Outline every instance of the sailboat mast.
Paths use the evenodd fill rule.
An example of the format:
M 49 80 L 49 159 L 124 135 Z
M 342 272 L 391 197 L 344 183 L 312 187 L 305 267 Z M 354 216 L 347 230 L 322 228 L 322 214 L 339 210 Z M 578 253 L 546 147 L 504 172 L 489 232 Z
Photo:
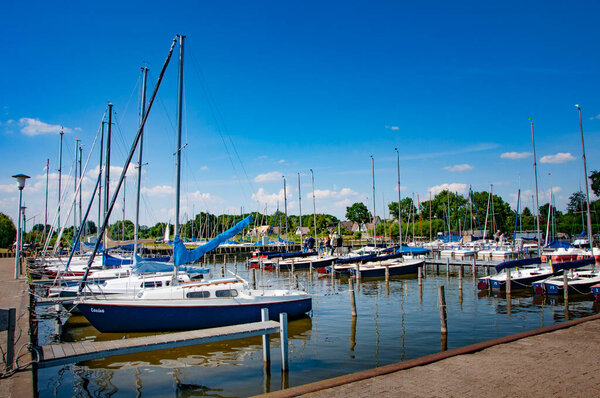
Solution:
M 286 181 L 285 176 L 283 176 L 284 188 L 284 199 L 285 219 L 285 227 L 286 237 L 285 244 L 286 250 L 287 252 L 287 248 L 289 236 L 288 229 L 288 223 L 287 204 L 287 198 Z
M 61 129 L 60 135 L 59 156 L 58 181 L 58 225 L 60 228 L 60 223 L 61 201 L 61 192 L 62 182 L 61 184 L 62 176 L 62 154 L 63 138 L 64 132 L 62 128 Z
M 103 223 L 108 225 L 108 219 L 107 221 L 109 204 L 110 195 L 109 197 L 110 165 L 111 139 L 112 123 L 112 111 L 113 103 L 108 104 L 109 109 L 107 134 L 106 147 L 105 172 L 105 176 L 104 211 Z M 103 248 L 106 249 L 106 236 L 107 235 L 103 234 L 104 245 Z
M 398 211 L 399 233 L 399 244 L 400 252 L 402 252 L 402 231 L 401 226 L 402 222 L 401 211 L 401 193 L 400 176 L 399 157 L 399 153 L 398 148 L 395 148 L 397 161 L 397 177 L 398 199 Z
M 184 42 L 185 36 L 181 35 L 178 35 L 179 41 L 179 62 L 178 85 L 177 121 L 176 161 L 176 186 L 175 215 L 175 226 L 174 235 L 176 238 L 179 234 L 179 223 L 180 201 L 180 197 L 181 159 L 181 144 L 182 122 L 183 96 L 183 87 L 184 69 L 183 65 L 184 57 Z
M 48 207 L 48 192 L 49 172 L 49 159 L 47 159 L 46 172 L 46 179 L 45 200 L 45 213 L 44 222 L 43 237 L 45 240 L 46 234 L 47 217 Z
M 317 247 L 317 233 L 316 212 L 315 196 L 314 179 L 314 173 L 312 169 L 310 169 L 312 182 L 312 189 L 313 207 L 313 211 L 314 231 L 315 247 Z
M 79 223 L 81 226 L 82 222 L 82 191 L 83 190 L 79 189 Z M 83 146 L 79 145 L 79 179 L 81 182 L 82 176 L 82 147 Z M 81 228 L 83 229 L 84 236 L 85 236 L 85 232 L 86 226 L 84 223 Z
M 375 189 L 374 168 L 374 159 L 373 155 L 371 155 L 372 171 L 372 180 L 373 200 L 373 216 L 372 220 L 373 226 L 373 243 L 376 248 L 376 217 L 375 196 Z
M 102 223 L 102 210 L 103 206 L 102 199 L 102 183 L 100 182 L 98 189 L 98 218 L 97 235 L 97 239 L 101 238 L 99 234 L 100 226 Z M 99 171 L 100 181 L 102 181 L 102 166 L 103 160 L 104 138 L 104 127 L 105 123 L 104 116 L 101 125 L 101 135 L 100 150 Z
M 587 213 L 587 217 L 588 235 L 590 251 L 592 251 L 593 243 L 592 225 L 591 218 L 591 214 L 589 194 L 589 189 L 585 151 L 583 132 L 582 123 L 582 117 L 581 108 L 578 104 L 577 106 L 579 117 L 580 131 L 582 147 L 582 156 L 584 168 L 584 179 L 586 190 Z
M 78 169 L 79 143 L 80 140 L 76 138 L 75 152 L 74 173 L 74 193 L 77 194 Z M 75 237 L 78 223 L 77 222 L 77 210 L 76 207 L 73 211 L 73 237 Z M 74 199 L 76 205 L 76 198 L 77 200 L 76 196 Z
M 302 224 L 302 217 L 301 198 L 301 192 L 300 177 L 300 173 L 298 172 L 298 187 L 299 207 L 299 217 L 300 237 L 300 244 L 302 247 L 303 243 L 303 239 Z
M 530 117 L 531 125 L 532 144 L 533 150 L 533 165 L 534 169 L 535 189 L 536 194 L 535 198 L 535 202 L 537 217 L 537 236 L 538 248 L 537 253 L 539 257 L 540 254 L 540 246 L 541 242 L 540 229 L 540 213 L 539 206 L 538 187 L 537 168 L 535 147 L 534 132 L 533 122 Z
M 137 253 L 139 234 L 139 218 L 140 198 L 141 186 L 142 166 L 143 144 L 143 129 L 141 134 L 138 152 L 137 188 L 136 199 L 136 207 L 134 231 L 134 248 L 133 252 L 135 257 Z M 146 67 L 141 68 L 142 74 L 142 93 L 140 117 L 140 124 L 145 115 L 146 97 L 146 89 L 148 68 Z

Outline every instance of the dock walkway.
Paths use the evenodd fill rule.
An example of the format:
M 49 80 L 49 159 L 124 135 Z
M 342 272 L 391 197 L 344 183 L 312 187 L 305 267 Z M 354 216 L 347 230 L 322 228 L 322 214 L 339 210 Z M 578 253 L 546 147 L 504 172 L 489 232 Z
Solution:
M 295 396 L 318 397 L 481 397 L 585 397 L 600 396 L 600 376 L 598 360 L 600 353 L 600 314 L 562 323 L 402 362 L 263 395 L 265 397 L 288 397 Z
M 79 342 L 55 344 L 41 347 L 39 367 L 41 368 L 82 361 L 108 357 L 110 356 L 128 354 L 175 347 L 180 347 L 214 342 L 239 338 L 251 337 L 280 332 L 280 323 L 273 321 L 263 321 L 208 329 L 204 329 L 173 333 L 152 335 L 127 339 L 95 342 Z
M 27 281 L 25 276 L 22 276 L 18 279 L 14 279 L 14 270 L 15 261 L 14 257 L 11 258 L 0 258 L 0 308 L 16 308 L 16 322 L 14 344 L 13 344 L 15 356 L 20 367 L 32 361 L 32 357 L 26 346 L 30 343 L 29 326 L 29 290 Z M 25 370 L 20 370 L 5 378 L 0 378 L 0 397 L 29 397 L 33 396 L 33 376 L 32 367 L 28 366 Z M 3 331 L 0 334 L 0 345 L 6 352 L 7 344 L 7 332 Z M 4 370 L 4 363 L 0 363 L 0 367 Z

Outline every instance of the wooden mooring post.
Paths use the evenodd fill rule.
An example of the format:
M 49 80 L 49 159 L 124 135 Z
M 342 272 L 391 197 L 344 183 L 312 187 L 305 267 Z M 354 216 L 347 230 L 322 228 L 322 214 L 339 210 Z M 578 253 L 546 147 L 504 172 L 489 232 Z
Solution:
M 463 269 L 463 265 L 460 265 L 459 270 L 458 281 L 459 279 L 459 291 L 462 291 L 463 287 L 463 274 L 464 270 Z
M 511 293 L 511 281 L 510 268 L 507 268 L 506 271 L 506 283 L 505 290 L 507 295 L 510 295 Z
M 309 266 L 309 280 L 312 280 L 313 267 L 313 263 L 314 262 L 310 261 Z
M 389 283 L 389 266 L 387 265 L 385 265 L 385 282 L 388 283 Z
M 439 288 L 438 294 L 439 304 L 438 302 L 439 307 L 441 327 L 441 331 L 442 335 L 446 335 L 447 333 L 447 317 L 446 306 L 444 286 L 442 284 Z
M 477 274 L 476 260 L 476 256 L 474 254 L 473 259 L 472 268 L 472 272 L 473 276 L 476 276 Z
M 450 266 L 450 259 L 448 256 L 446 259 L 446 269 L 447 277 L 449 276 Z
M 349 292 L 351 308 L 352 316 L 354 319 L 357 315 L 356 306 L 355 296 L 355 293 L 353 285 L 353 281 L 352 278 L 349 278 Z
M 252 283 L 253 289 L 255 289 L 257 288 L 256 283 L 256 269 L 254 268 L 252 268 Z
M 563 274 L 563 296 L 565 303 L 567 303 L 569 299 L 568 284 L 568 272 L 566 269 Z
M 422 274 L 423 272 L 422 267 L 418 267 L 418 286 L 421 287 L 422 285 Z M 386 273 L 389 272 L 386 266 Z
M 234 272 L 237 276 L 237 256 L 234 256 Z

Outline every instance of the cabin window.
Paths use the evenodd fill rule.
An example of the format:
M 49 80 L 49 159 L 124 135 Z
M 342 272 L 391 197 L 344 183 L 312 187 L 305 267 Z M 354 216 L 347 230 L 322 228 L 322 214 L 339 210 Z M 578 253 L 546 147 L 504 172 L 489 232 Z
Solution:
M 237 297 L 238 295 L 238 294 L 237 290 L 231 289 L 227 290 L 217 290 L 216 293 L 216 297 Z
M 162 286 L 162 282 L 160 281 L 144 281 L 142 287 L 145 288 L 151 288 L 160 287 Z
M 186 296 L 188 298 L 208 298 L 210 294 L 208 291 L 191 291 L 193 292 L 188 292 Z

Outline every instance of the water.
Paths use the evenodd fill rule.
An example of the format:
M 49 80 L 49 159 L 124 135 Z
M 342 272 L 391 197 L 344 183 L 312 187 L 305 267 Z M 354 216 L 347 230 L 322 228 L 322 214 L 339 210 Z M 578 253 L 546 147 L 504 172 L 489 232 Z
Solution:
M 37 387 L 40 396 L 182 396 L 243 397 L 303 384 L 414 358 L 503 336 L 593 314 L 592 296 L 573 297 L 569 302 L 569 308 L 566 312 L 561 299 L 550 299 L 525 293 L 513 294 L 508 306 L 505 295 L 478 291 L 473 274 L 464 275 L 462 295 L 459 290 L 458 275 L 454 267 L 447 276 L 445 268 L 438 273 L 429 265 L 421 289 L 415 276 L 391 279 L 388 284 L 382 279 L 364 280 L 355 285 L 358 317 L 352 319 L 347 279 L 319 278 L 316 272 L 311 279 L 307 271 L 297 271 L 298 283 L 313 295 L 313 310 L 310 316 L 289 322 L 289 374 L 282 375 L 278 336 L 271 335 L 271 374 L 264 374 L 260 337 L 241 339 L 190 347 L 119 356 L 39 370 Z M 41 345 L 61 341 L 104 340 L 124 338 L 123 334 L 99 333 L 80 316 L 71 316 L 58 331 L 56 317 L 47 306 L 37 310 L 40 315 L 39 333 Z M 438 303 L 438 285 L 445 285 L 448 320 L 448 333 L 446 342 L 441 339 Z M 279 277 L 272 271 L 257 274 L 259 286 L 282 286 L 289 283 L 289 272 L 282 272 Z M 239 265 L 240 275 L 251 281 L 250 272 Z M 213 274 L 220 273 L 220 267 L 215 267 Z M 130 333 L 128 338 L 143 335 Z

